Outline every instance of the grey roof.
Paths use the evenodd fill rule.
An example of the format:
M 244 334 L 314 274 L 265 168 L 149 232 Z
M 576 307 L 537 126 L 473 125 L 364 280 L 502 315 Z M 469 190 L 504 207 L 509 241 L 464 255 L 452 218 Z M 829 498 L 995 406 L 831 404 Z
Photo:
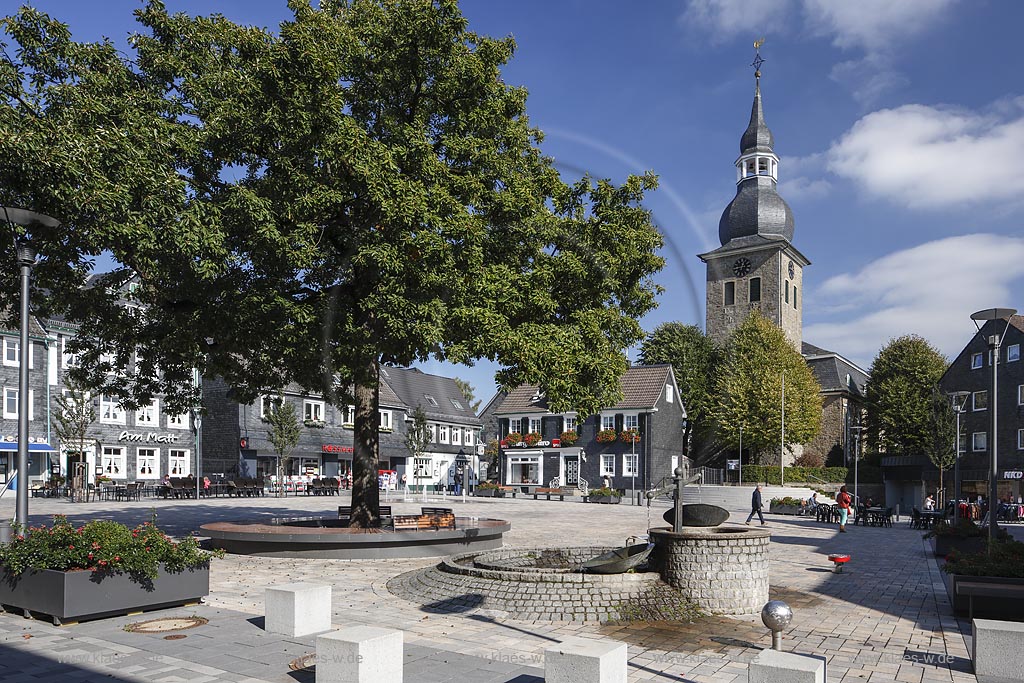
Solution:
M 20 323 L 19 314 L 12 311 L 10 316 L 0 316 L 0 333 L 16 336 L 20 334 Z M 39 321 L 35 316 L 30 315 L 28 319 L 28 332 L 30 337 L 40 339 L 45 339 L 46 333 Z
M 736 195 L 724 210 L 719 223 L 720 244 L 725 245 L 734 239 L 758 235 L 791 241 L 794 233 L 794 222 L 791 209 L 778 193 L 776 180 L 769 175 L 757 175 L 744 178 L 739 182 Z M 758 152 L 773 153 L 774 139 L 764 120 L 759 81 L 752 106 L 750 121 L 741 138 L 740 146 L 742 154 Z
M 744 237 L 739 237 L 731 240 L 727 243 L 709 252 L 697 256 L 706 262 L 710 258 L 721 257 L 751 251 L 757 251 L 768 248 L 776 248 L 781 249 L 805 266 L 811 264 L 810 260 L 789 242 L 781 236 L 761 235 L 752 235 Z
M 622 400 L 614 406 L 608 406 L 604 409 L 644 409 L 656 407 L 666 384 L 670 382 L 675 383 L 671 365 L 667 364 L 632 366 L 623 375 L 620 381 L 620 385 L 623 396 Z M 544 413 L 550 413 L 546 397 L 539 393 L 538 386 L 523 384 L 509 392 L 494 413 L 500 415 L 514 415 Z
M 868 377 L 867 372 L 852 362 L 837 353 L 803 342 L 802 347 L 802 355 L 815 376 L 824 393 L 846 392 L 860 396 L 864 396 L 864 390 Z
M 752 106 L 750 120 L 746 130 L 741 138 L 740 147 L 741 154 L 757 151 L 771 152 L 774 144 L 774 138 L 764 119 L 760 89 L 758 79 L 755 91 L 755 96 Z
M 424 373 L 417 369 L 410 369 L 391 367 L 382 367 L 381 379 L 382 393 L 385 385 L 389 387 L 403 404 L 413 410 L 417 407 L 422 408 L 427 417 L 434 420 L 454 421 L 464 424 L 478 425 L 482 424 L 471 408 L 468 401 L 452 378 Z M 431 396 L 438 405 L 433 405 L 427 397 Z

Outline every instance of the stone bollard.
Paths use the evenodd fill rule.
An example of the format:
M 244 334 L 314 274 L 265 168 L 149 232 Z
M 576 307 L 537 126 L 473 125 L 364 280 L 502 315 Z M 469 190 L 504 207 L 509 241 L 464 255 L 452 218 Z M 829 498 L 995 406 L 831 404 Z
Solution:
M 814 657 L 769 649 L 761 651 L 750 664 L 748 670 L 748 683 L 827 683 L 825 660 Z
M 267 587 L 265 594 L 265 631 L 296 637 L 321 633 L 331 630 L 331 589 L 330 585 L 303 583 L 293 583 Z
M 403 683 L 404 637 L 403 631 L 369 626 L 353 626 L 316 637 L 316 683 Z
M 559 644 L 547 648 L 544 655 L 545 683 L 627 683 L 627 647 L 625 643 L 606 639 L 571 638 Z
M 974 666 L 974 671 L 979 680 L 1024 681 L 1024 674 L 1020 662 L 1020 653 L 1024 648 L 1024 624 L 1015 622 L 983 619 L 974 619 L 972 623 L 972 650 L 971 654 Z

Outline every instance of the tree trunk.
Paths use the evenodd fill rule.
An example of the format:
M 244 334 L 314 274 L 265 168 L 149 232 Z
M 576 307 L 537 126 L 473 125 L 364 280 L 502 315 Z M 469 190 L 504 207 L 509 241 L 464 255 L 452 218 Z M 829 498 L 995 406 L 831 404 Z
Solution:
M 361 380 L 357 379 L 354 389 L 355 411 L 354 422 L 353 474 L 352 491 L 352 511 L 350 528 L 374 528 L 380 526 L 378 477 L 379 419 L 378 413 L 379 397 L 379 363 L 375 358 L 368 362 L 364 373 L 359 373 Z

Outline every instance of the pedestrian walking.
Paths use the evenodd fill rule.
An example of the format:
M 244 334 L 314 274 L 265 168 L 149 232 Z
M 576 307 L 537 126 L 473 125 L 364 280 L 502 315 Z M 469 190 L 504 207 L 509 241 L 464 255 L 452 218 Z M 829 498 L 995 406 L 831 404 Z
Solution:
M 762 495 L 762 488 L 759 484 L 752 494 L 751 511 L 745 523 L 747 525 L 749 525 L 755 513 L 758 517 L 762 526 L 767 526 L 762 513 L 763 504 Z
M 839 493 L 836 498 L 839 509 L 840 519 L 840 526 L 839 531 L 845 533 L 846 531 L 845 527 L 847 522 L 852 501 L 852 496 L 847 492 L 847 488 L 844 484 L 841 488 Z

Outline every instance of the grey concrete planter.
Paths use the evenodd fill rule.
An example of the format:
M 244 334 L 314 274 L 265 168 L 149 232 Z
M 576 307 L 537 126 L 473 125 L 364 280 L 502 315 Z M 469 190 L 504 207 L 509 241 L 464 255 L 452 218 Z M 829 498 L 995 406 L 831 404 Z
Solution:
M 500 489 L 477 489 L 474 493 L 474 497 L 505 497 L 505 491 Z
M 135 611 L 174 606 L 197 601 L 209 593 L 209 566 L 172 574 L 161 567 L 157 579 L 139 584 L 126 574 L 99 575 L 89 571 L 30 570 L 16 576 L 2 575 L 0 582 L 0 605 L 26 613 L 32 612 L 50 616 L 55 624 L 117 615 Z
M 772 505 L 768 512 L 772 514 L 794 515 L 798 515 L 802 509 L 798 506 L 786 505 Z
M 588 496 L 588 502 L 592 503 L 609 504 L 618 504 L 622 501 L 620 496 Z
M 979 553 L 987 549 L 987 537 L 982 537 L 931 536 L 929 541 L 936 556 L 945 558 L 954 550 L 961 554 L 972 554 Z

